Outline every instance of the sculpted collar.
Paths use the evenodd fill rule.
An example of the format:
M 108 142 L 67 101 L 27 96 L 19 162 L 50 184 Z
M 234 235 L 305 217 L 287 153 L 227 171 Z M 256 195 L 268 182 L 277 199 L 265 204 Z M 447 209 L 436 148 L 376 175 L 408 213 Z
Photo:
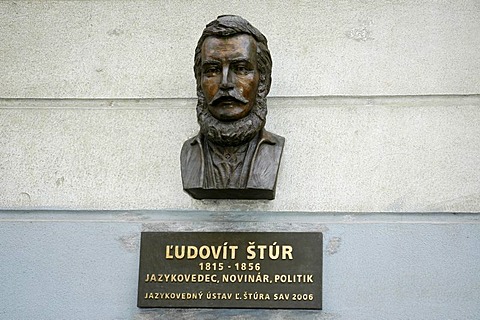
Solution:
M 266 143 L 273 145 L 277 144 L 278 143 L 277 139 L 273 136 L 273 134 L 267 131 L 266 131 L 263 127 L 259 133 L 260 135 L 259 140 L 257 145 L 257 149 L 261 144 Z M 200 132 L 191 142 L 190 144 L 192 145 L 199 144 L 201 145 L 201 140 L 203 136 Z

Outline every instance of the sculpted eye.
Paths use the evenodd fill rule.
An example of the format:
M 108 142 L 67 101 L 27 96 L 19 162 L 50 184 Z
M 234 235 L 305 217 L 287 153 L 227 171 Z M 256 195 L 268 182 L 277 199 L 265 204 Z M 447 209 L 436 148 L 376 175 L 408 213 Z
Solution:
M 220 72 L 220 69 L 216 66 L 206 66 L 203 71 L 207 76 L 211 76 L 216 74 Z
M 238 64 L 240 65 L 235 66 L 235 71 L 240 74 L 246 74 L 251 70 L 247 65 L 243 64 Z

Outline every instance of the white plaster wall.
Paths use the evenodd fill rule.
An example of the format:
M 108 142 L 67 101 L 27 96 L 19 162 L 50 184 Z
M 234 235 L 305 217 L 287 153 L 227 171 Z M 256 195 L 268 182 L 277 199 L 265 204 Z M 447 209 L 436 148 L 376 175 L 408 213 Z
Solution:
M 196 101 L 191 99 L 123 101 L 115 100 L 0 100 L 0 147 L 2 154 L 0 173 L 2 177 L 0 207 L 11 209 L 149 209 L 278 211 L 423 212 L 476 212 L 480 206 L 480 96 L 458 97 L 365 98 L 276 98 L 269 100 L 268 129 L 285 137 L 286 143 L 278 180 L 277 199 L 273 201 L 230 201 L 194 200 L 183 192 L 180 175 L 179 154 L 182 143 L 198 131 L 194 109 Z
M 480 38 L 480 6 L 478 1 L 261 1 L 211 1 L 0 1 L 0 284 L 0 319 L 208 319 L 217 318 L 270 319 L 479 319 L 480 133 Z M 287 138 L 275 201 L 197 201 L 182 192 L 179 168 L 180 144 L 198 131 L 194 109 L 193 49 L 204 25 L 224 12 L 243 15 L 267 35 L 274 60 L 273 80 L 267 128 Z M 324 231 L 324 311 L 173 309 L 141 310 L 135 307 L 138 264 L 138 238 L 142 230 L 175 231 Z
M 1 76 L 0 97 L 135 98 L 148 98 L 195 97 L 192 65 L 194 48 L 204 26 L 218 15 L 227 13 L 241 14 L 267 35 L 274 62 L 272 96 L 372 95 L 461 94 L 479 93 L 480 45 L 480 3 L 475 0 L 396 1 L 386 0 L 364 1 L 227 1 L 103 1 L 0 1 L 0 72 Z

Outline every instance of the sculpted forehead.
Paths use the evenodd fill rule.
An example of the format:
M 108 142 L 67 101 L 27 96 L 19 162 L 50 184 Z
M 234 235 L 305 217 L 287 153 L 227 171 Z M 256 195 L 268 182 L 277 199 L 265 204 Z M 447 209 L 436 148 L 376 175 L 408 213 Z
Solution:
M 240 34 L 230 37 L 218 37 L 210 36 L 205 39 L 202 46 L 202 61 L 213 60 L 223 61 L 224 60 L 230 60 L 238 58 L 247 58 L 252 62 L 256 62 L 256 53 L 257 47 L 255 39 L 251 36 L 246 34 Z

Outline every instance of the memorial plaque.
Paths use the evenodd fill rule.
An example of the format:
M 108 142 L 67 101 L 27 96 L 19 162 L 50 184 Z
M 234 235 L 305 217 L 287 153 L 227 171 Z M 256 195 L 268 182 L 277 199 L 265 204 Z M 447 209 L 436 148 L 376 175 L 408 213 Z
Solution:
M 322 233 L 286 232 L 203 232 L 197 233 L 175 232 L 142 232 L 141 239 L 138 296 L 138 307 L 254 308 L 301 309 L 322 309 L 322 256 L 323 252 Z

